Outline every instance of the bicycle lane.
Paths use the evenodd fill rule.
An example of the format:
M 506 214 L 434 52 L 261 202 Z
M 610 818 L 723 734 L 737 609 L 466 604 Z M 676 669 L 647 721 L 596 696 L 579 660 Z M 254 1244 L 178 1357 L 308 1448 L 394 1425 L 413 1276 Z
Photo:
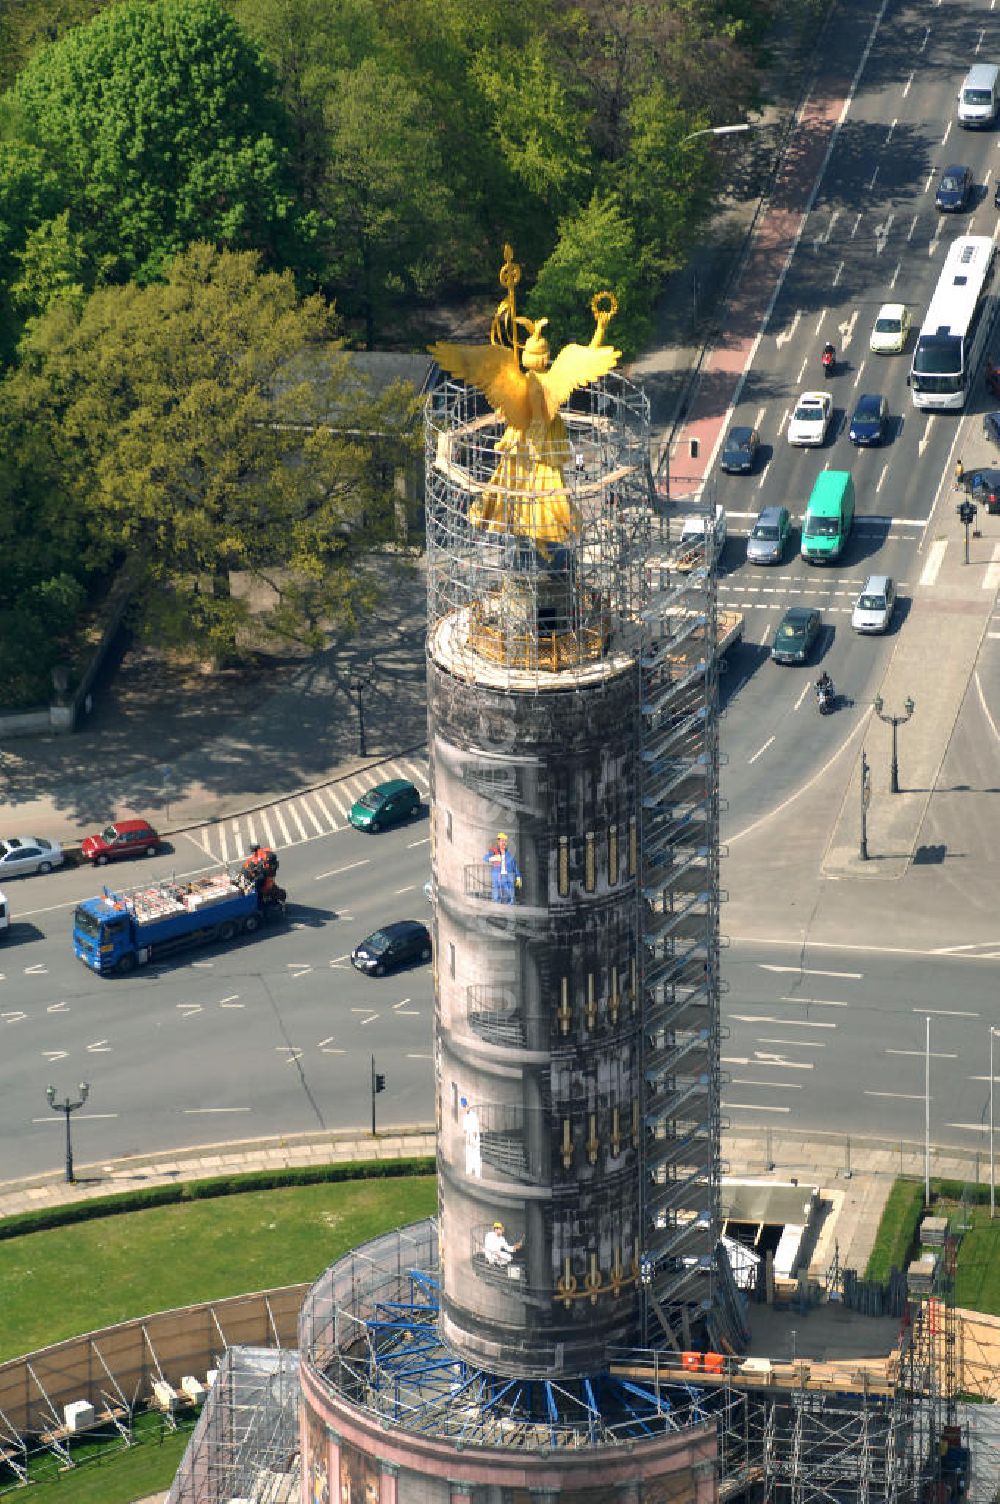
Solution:
M 800 110 L 782 158 L 768 204 L 752 234 L 746 256 L 719 319 L 727 339 L 713 347 L 705 361 L 687 417 L 678 430 L 671 450 L 670 470 L 673 482 L 685 491 L 699 490 L 712 467 L 732 408 L 738 403 L 743 384 L 774 308 L 886 10 L 889 0 L 883 0 L 873 21 L 864 0 L 832 8 L 820 45 L 829 42 L 825 59 Z M 691 439 L 698 440 L 698 458 L 689 460 Z M 675 463 L 675 455 L 685 456 L 682 467 Z

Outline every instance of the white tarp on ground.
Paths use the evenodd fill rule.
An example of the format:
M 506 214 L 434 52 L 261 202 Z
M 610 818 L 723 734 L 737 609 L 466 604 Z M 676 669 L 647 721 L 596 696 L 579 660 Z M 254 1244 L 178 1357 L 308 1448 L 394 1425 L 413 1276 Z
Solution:
M 959 1404 L 958 1417 L 964 1435 L 968 1434 L 970 1451 L 970 1478 L 966 1498 L 967 1504 L 993 1504 L 1000 1482 L 1000 1406 L 994 1404 Z

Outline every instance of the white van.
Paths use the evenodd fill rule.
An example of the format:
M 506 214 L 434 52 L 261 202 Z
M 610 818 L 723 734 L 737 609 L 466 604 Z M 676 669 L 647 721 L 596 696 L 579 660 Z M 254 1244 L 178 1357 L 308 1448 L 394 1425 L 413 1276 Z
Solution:
M 958 107 L 957 116 L 959 125 L 965 128 L 987 127 L 995 121 L 1000 105 L 1000 67 L 993 64 L 975 64 L 967 73 L 958 96 Z

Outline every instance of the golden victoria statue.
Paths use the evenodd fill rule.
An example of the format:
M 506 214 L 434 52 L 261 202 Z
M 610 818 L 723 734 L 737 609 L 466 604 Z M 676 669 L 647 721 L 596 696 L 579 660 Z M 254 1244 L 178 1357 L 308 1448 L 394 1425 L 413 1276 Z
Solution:
M 493 318 L 489 344 L 468 346 L 440 341 L 428 348 L 443 370 L 479 388 L 507 425 L 495 448 L 500 459 L 485 489 L 469 506 L 470 522 L 489 531 L 526 537 L 546 551 L 549 544 L 564 544 L 579 533 L 580 513 L 567 488 L 564 472 L 571 458 L 568 434 L 559 411 L 573 391 L 603 376 L 620 361 L 621 351 L 603 344 L 605 330 L 618 305 L 612 292 L 599 292 L 590 303 L 596 326 L 591 345 L 567 344 L 550 364 L 550 348 L 542 332 L 549 319 L 533 320 L 517 315 L 515 293 L 521 270 L 507 244 L 499 279 L 506 292 Z M 522 345 L 518 333 L 522 327 L 529 332 Z

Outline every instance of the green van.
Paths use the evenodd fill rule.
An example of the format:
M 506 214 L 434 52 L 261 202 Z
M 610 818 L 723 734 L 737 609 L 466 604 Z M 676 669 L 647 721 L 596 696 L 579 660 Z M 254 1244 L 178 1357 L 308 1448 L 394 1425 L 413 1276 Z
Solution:
M 820 473 L 814 484 L 802 524 L 800 552 L 803 559 L 811 563 L 835 562 L 840 556 L 851 532 L 855 508 L 855 495 L 852 476 L 849 471 L 827 470 Z

